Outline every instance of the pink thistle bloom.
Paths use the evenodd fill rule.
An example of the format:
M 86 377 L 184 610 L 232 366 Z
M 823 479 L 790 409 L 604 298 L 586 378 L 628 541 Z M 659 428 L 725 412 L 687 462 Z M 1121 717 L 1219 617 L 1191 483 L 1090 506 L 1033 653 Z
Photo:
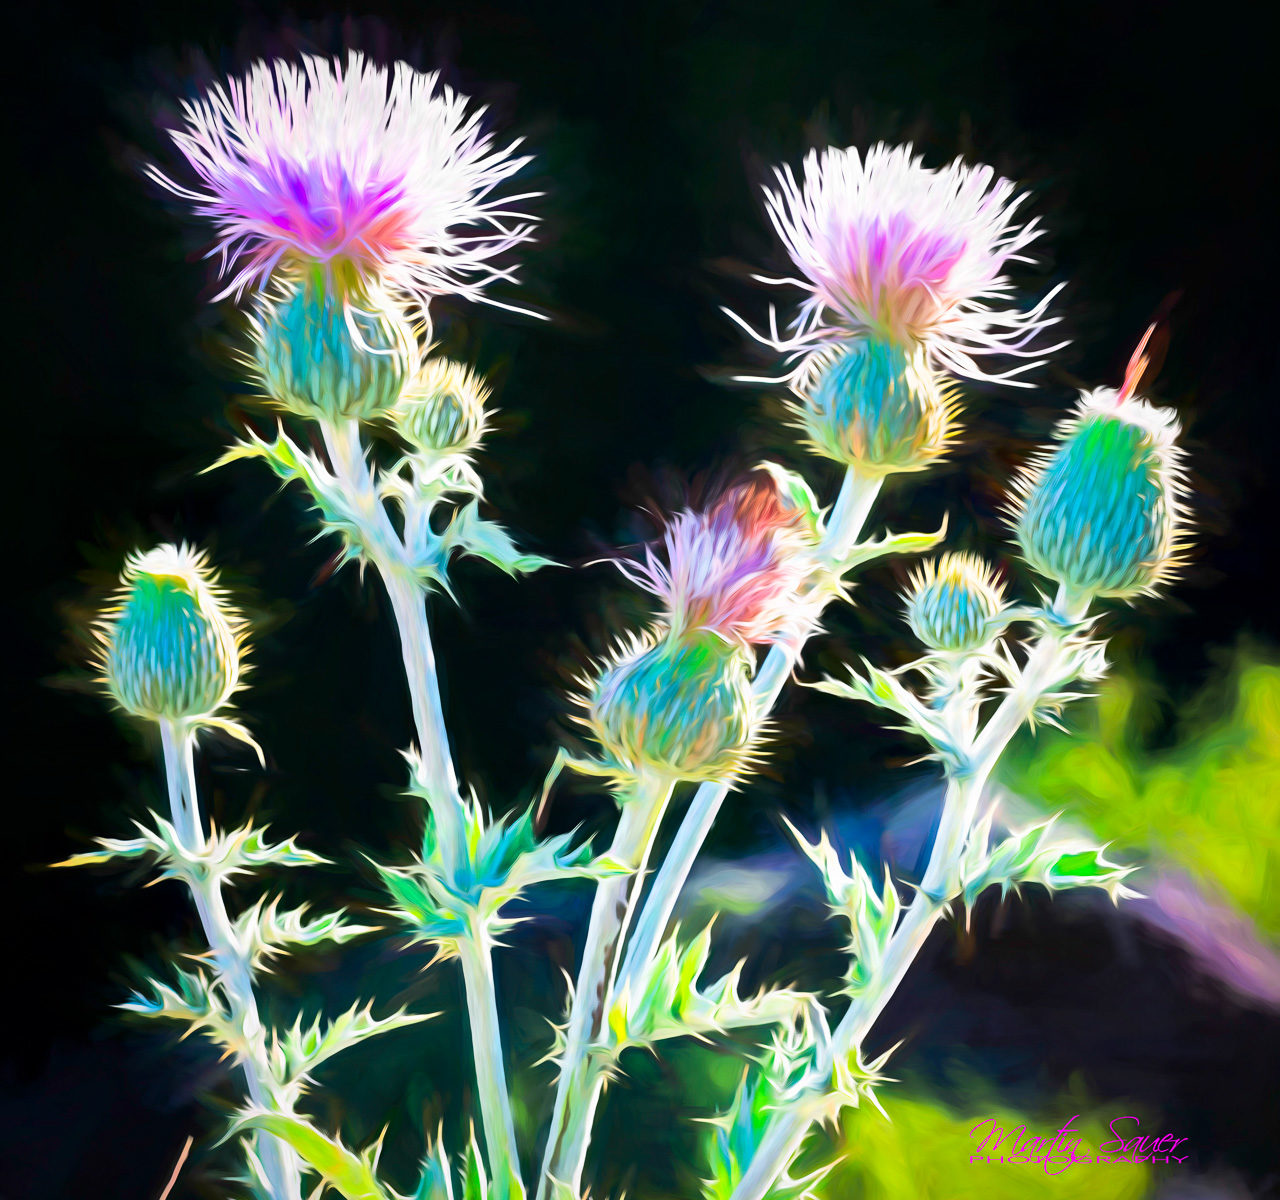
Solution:
M 1004 381 L 1039 364 L 1033 361 L 999 375 L 987 374 L 976 359 L 995 354 L 1028 358 L 1049 351 L 1027 351 L 1026 345 L 1055 320 L 1044 313 L 1057 288 L 1028 311 L 995 306 L 1013 291 L 1003 272 L 1007 263 L 1030 261 L 1022 251 L 1041 234 L 1034 219 L 1022 225 L 1013 215 L 1025 197 L 987 166 L 967 167 L 958 159 L 940 170 L 926 169 L 910 148 L 878 144 L 861 157 L 856 148 L 811 151 L 805 160 L 803 184 L 787 166 L 776 170 L 777 190 L 765 189 L 767 212 L 802 278 L 778 279 L 755 276 L 762 283 L 799 285 L 809 293 L 785 337 L 779 334 L 772 310 L 768 335 L 758 334 L 733 313 L 728 314 L 759 340 L 777 350 L 798 356 L 823 345 L 868 335 L 912 349 L 923 348 L 933 365 L 960 376 Z
M 498 149 L 480 127 L 483 108 L 468 112 L 469 100 L 401 62 L 390 73 L 353 52 L 345 64 L 308 55 L 299 67 L 281 60 L 256 63 L 245 76 L 212 88 L 200 101 L 183 103 L 185 126 L 170 134 L 203 185 L 203 191 L 183 186 L 151 166 L 148 175 L 215 223 L 219 238 L 209 256 L 218 255 L 226 285 L 217 298 L 263 287 L 277 267 L 322 266 L 330 278 L 349 273 L 412 297 L 425 309 L 432 294 L 454 293 L 479 302 L 488 283 L 514 276 L 494 263 L 495 257 L 531 236 L 531 219 L 506 207 L 529 196 L 492 199 L 493 190 L 530 160 L 512 155 L 519 142 Z
M 618 564 L 626 576 L 661 599 L 672 627 L 678 631 L 710 630 L 730 642 L 764 643 L 788 629 L 808 614 L 801 595 L 814 565 L 798 511 L 785 503 L 772 479 L 765 477 L 735 487 L 705 512 L 684 511 L 673 517 L 662 536 L 666 562 L 648 546 L 641 562 Z

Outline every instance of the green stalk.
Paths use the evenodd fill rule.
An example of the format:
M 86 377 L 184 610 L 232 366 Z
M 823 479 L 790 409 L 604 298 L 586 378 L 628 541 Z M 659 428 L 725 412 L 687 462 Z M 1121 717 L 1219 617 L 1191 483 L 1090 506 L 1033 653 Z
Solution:
M 959 886 L 959 864 L 987 782 L 1005 748 L 1047 690 L 1053 689 L 1061 671 L 1065 631 L 1052 628 L 1036 641 L 1019 680 L 971 744 L 967 772 L 949 771 L 941 819 L 921 885 L 890 939 L 877 974 L 859 992 L 832 1034 L 829 1048 L 813 1066 L 804 1087 L 794 1100 L 776 1110 L 748 1167 L 730 1200 L 764 1200 L 780 1175 L 794 1161 L 815 1118 L 815 1104 L 826 1092 L 834 1063 L 859 1047 L 908 971 Z M 1072 622 L 1084 618 L 1088 601 L 1071 596 L 1060 590 L 1055 607 L 1059 615 Z
M 471 1032 L 482 1121 L 495 1200 L 506 1200 L 514 1180 L 519 1194 L 523 1195 L 514 1122 L 506 1080 L 492 969 L 491 943 L 483 927 L 477 927 L 459 941 L 459 953 L 463 973 Z
M 651 960 L 662 939 L 695 860 L 730 789 L 726 783 L 704 782 L 697 790 L 643 905 L 619 975 L 619 986 L 626 983 Z M 856 543 L 884 479 L 867 477 L 848 467 L 818 551 L 828 564 L 839 562 Z M 772 710 L 806 643 L 817 627 L 815 614 L 815 624 L 772 646 L 753 680 L 752 691 L 758 713 L 763 716 Z
M 462 819 L 463 803 L 449 745 L 426 606 L 426 589 L 412 572 L 403 543 L 377 493 L 361 439 L 359 421 L 348 419 L 335 423 L 321 422 L 322 433 L 335 474 L 359 519 L 367 557 L 382 579 L 396 620 L 425 779 L 432 798 L 431 809 L 448 864 L 462 866 L 467 856 Z M 490 1172 L 499 1198 L 505 1197 L 512 1182 L 522 1191 L 513 1119 L 509 1103 L 489 944 L 482 929 L 462 941 L 462 964 L 477 1085 Z
M 538 1190 L 539 1200 L 546 1200 L 553 1180 L 568 1184 L 578 1195 L 594 1116 L 603 1087 L 603 1078 L 592 1068 L 590 1048 L 601 1036 L 617 956 L 635 912 L 656 834 L 674 786 L 669 778 L 641 776 L 620 800 L 622 813 L 608 855 L 631 868 L 630 872 L 611 876 L 598 883 L 579 972 L 575 987 L 551 1123 Z
M 280 1098 L 281 1087 L 269 1065 L 266 1034 L 259 1015 L 248 954 L 239 943 L 223 899 L 220 877 L 199 869 L 182 873 L 191 893 L 233 1022 L 242 1035 L 246 1049 L 242 1061 L 248 1095 L 256 1107 L 275 1113 L 289 1113 L 289 1106 Z M 164 719 L 159 722 L 173 823 L 184 848 L 193 858 L 203 850 L 205 842 L 194 772 L 194 729 Z M 270 1135 L 255 1136 L 256 1149 L 274 1200 L 295 1200 L 300 1196 L 301 1182 L 298 1158 L 284 1142 Z

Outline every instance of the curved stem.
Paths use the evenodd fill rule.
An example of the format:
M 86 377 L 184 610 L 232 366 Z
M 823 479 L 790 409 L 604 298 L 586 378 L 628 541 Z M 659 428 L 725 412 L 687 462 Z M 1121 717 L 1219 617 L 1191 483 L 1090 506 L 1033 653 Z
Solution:
M 1042 635 L 1031 650 L 1017 685 L 1011 689 L 973 742 L 967 773 L 949 772 L 941 819 L 921 885 L 890 939 L 876 976 L 856 996 L 833 1032 L 828 1050 L 810 1071 L 808 1084 L 796 1101 L 776 1111 L 745 1174 L 733 1192 L 730 1200 L 764 1200 L 774 1183 L 799 1152 L 813 1120 L 813 1105 L 804 1103 L 825 1094 L 834 1061 L 859 1047 L 908 971 L 959 885 L 958 867 L 988 780 L 1004 750 L 1045 692 L 1059 685 L 1066 632 L 1055 628 Z M 1088 602 L 1060 593 L 1056 605 L 1059 615 L 1072 622 L 1084 618 Z
M 426 605 L 426 590 L 410 568 L 404 546 L 378 494 L 366 459 L 358 420 L 349 419 L 335 423 L 322 422 L 321 429 L 335 475 L 360 521 L 366 556 L 381 577 L 394 613 L 418 739 L 423 778 L 431 796 L 430 807 L 446 862 L 460 868 L 467 859 L 461 792 L 450 749 Z M 462 941 L 462 966 L 472 1046 L 489 1167 L 500 1197 L 505 1196 L 513 1183 L 523 1193 L 512 1116 L 510 1112 L 489 944 L 482 929 Z
M 729 790 L 726 784 L 708 782 L 701 784 L 684 816 L 642 908 L 619 975 L 620 985 L 631 978 L 649 962 L 660 944 L 687 878 Z M 819 552 L 828 563 L 838 562 L 855 545 L 880 489 L 883 479 L 860 476 L 852 467 L 847 470 L 827 525 Z M 771 711 L 816 625 L 816 615 L 814 625 L 772 645 L 753 681 L 752 690 L 757 709 L 762 716 Z
M 617 957 L 635 912 L 648 859 L 673 786 L 669 779 L 641 777 L 629 793 L 620 798 L 622 813 L 608 856 L 631 866 L 631 872 L 608 877 L 598 884 L 572 1003 L 560 1073 L 538 1191 L 539 1200 L 546 1200 L 553 1181 L 568 1184 L 578 1196 L 594 1116 L 604 1081 L 591 1065 L 590 1048 L 601 1035 Z
M 205 871 L 190 871 L 183 874 L 194 901 L 232 1019 L 246 1046 L 242 1064 L 248 1094 L 255 1106 L 273 1112 L 288 1112 L 290 1107 L 280 1099 L 280 1086 L 269 1065 L 265 1030 L 260 1019 L 248 956 L 237 938 L 223 898 L 220 878 Z M 205 846 L 194 772 L 194 731 L 163 719 L 160 728 L 173 822 L 184 847 L 194 855 Z M 284 1142 L 270 1135 L 258 1134 L 254 1138 L 258 1159 L 262 1165 L 273 1200 L 295 1200 L 302 1190 L 298 1158 Z

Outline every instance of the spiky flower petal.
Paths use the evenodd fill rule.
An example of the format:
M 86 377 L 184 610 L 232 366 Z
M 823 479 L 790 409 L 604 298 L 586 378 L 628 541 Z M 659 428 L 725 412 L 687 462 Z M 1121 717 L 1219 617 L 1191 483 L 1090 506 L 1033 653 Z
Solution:
M 123 709 L 150 720 L 196 721 L 213 716 L 227 705 L 239 684 L 244 621 L 227 602 L 203 554 L 186 545 L 165 544 L 144 553 L 135 553 L 125 562 L 119 592 L 97 626 L 103 682 Z
M 946 553 L 938 559 L 925 561 L 911 576 L 906 608 L 907 620 L 914 634 L 927 648 L 942 652 L 962 653 L 976 649 L 989 642 L 1000 627 L 999 616 L 1005 605 L 1002 587 L 998 584 L 990 567 L 976 555 L 964 553 Z
M 814 352 L 808 357 L 792 387 L 801 402 L 791 406 L 816 453 L 857 468 L 863 476 L 871 477 L 925 469 L 948 451 L 957 408 L 950 389 L 931 370 L 923 353 L 877 338 L 860 338 Z
M 418 453 L 436 456 L 465 455 L 476 448 L 485 429 L 485 405 L 490 393 L 482 378 L 465 365 L 443 358 L 431 358 L 425 362 L 405 388 L 399 400 L 388 415 L 402 438 Z
M 863 155 L 855 148 L 810 151 L 801 183 L 788 166 L 776 170 L 777 189 L 765 188 L 767 213 L 802 278 L 762 282 L 794 283 L 809 291 L 786 338 L 773 333 L 760 339 L 779 350 L 797 352 L 864 333 L 911 349 L 923 348 L 933 366 L 970 379 L 1008 379 L 1038 364 L 1032 362 L 998 375 L 989 374 L 977 360 L 989 355 L 1035 356 L 1026 346 L 1054 319 L 1045 315 L 1050 296 L 1026 311 L 1001 306 L 1014 290 L 1004 271 L 1010 262 L 1027 261 L 1024 251 L 1040 234 L 1035 220 L 1021 224 L 1014 216 L 1024 196 L 987 166 L 968 167 L 958 159 L 942 169 L 926 169 L 911 147 L 877 144 Z
M 1173 411 L 1156 407 L 1121 390 L 1103 388 L 1083 393 L 1074 414 L 1060 424 L 1054 435 L 1057 445 L 1035 457 L 1016 482 L 1013 512 L 1016 538 L 1026 560 L 1038 572 L 1082 596 L 1131 597 L 1156 590 L 1179 566 L 1185 520 L 1183 451 L 1175 444 L 1180 428 Z
M 353 51 L 345 62 L 306 55 L 300 65 L 281 60 L 257 62 L 246 75 L 213 87 L 202 99 L 183 104 L 184 125 L 170 134 L 201 183 L 196 189 L 176 182 L 153 166 L 149 176 L 214 222 L 225 296 L 261 287 L 279 266 L 347 269 L 415 299 L 424 312 L 431 295 L 452 293 L 483 301 L 486 284 L 512 275 L 493 260 L 531 235 L 530 219 L 506 207 L 526 197 L 494 198 L 493 191 L 528 162 L 481 130 L 482 109 L 469 110 L 469 100 L 401 61 L 389 72 Z
M 762 471 L 751 480 L 730 490 L 719 502 L 702 512 L 685 511 L 673 517 L 663 536 L 666 563 L 648 546 L 640 563 L 618 563 L 628 578 L 662 599 L 665 618 L 676 632 L 706 630 L 735 643 L 764 643 L 803 617 L 799 592 L 813 567 L 801 512 L 782 493 L 776 479 Z

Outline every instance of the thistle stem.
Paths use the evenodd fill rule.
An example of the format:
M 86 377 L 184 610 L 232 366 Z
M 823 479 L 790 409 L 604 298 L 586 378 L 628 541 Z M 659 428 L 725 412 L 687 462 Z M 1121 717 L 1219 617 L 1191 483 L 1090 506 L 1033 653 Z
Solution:
M 814 1118 L 813 1102 L 826 1094 L 834 1062 L 859 1047 L 903 979 L 960 885 L 959 865 L 988 781 L 1005 748 L 1046 692 L 1059 685 L 1066 630 L 1050 629 L 1036 640 L 1016 686 L 1012 688 L 971 744 L 966 772 L 949 771 L 941 818 L 921 885 L 890 939 L 877 973 L 855 997 L 833 1033 L 827 1050 L 810 1070 L 808 1081 L 797 1100 L 775 1111 L 746 1172 L 733 1192 L 730 1200 L 764 1200 L 780 1175 L 798 1155 Z M 1055 607 L 1059 616 L 1074 623 L 1084 618 L 1089 601 L 1070 597 L 1060 591 Z
M 619 974 L 619 985 L 624 985 L 651 960 L 662 939 L 695 860 L 715 820 L 729 790 L 727 783 L 705 782 L 698 789 L 685 814 L 641 910 Z M 855 545 L 881 487 L 882 477 L 867 478 L 850 466 L 846 472 L 818 552 L 828 564 L 836 564 Z M 771 711 L 817 624 L 817 613 L 811 625 L 772 645 L 752 683 L 753 699 L 761 716 Z
M 621 814 L 608 856 L 632 868 L 628 873 L 607 877 L 598 884 L 571 1008 L 565 1046 L 538 1191 L 539 1200 L 547 1199 L 553 1180 L 571 1186 L 573 1195 L 579 1195 L 592 1123 L 603 1086 L 602 1076 L 592 1068 L 590 1050 L 601 1035 L 618 955 L 642 890 L 644 872 L 674 784 L 670 779 L 641 776 L 621 799 Z
M 333 470 L 360 522 L 366 555 L 382 579 L 395 617 L 418 740 L 424 778 L 430 792 L 430 806 L 446 861 L 457 869 L 467 861 L 461 793 L 450 750 L 426 605 L 426 591 L 411 569 L 405 548 L 376 489 L 366 457 L 358 420 L 350 419 L 320 423 Z M 496 1200 L 508 1196 L 513 1181 L 519 1194 L 523 1192 L 512 1114 L 510 1110 L 489 943 L 482 929 L 462 941 L 461 956 L 477 1085 L 491 1178 L 495 1181 Z
M 492 966 L 491 944 L 483 927 L 478 927 L 459 942 L 461 964 L 466 994 L 480 1105 L 494 1200 L 507 1200 L 515 1183 L 517 1195 L 523 1195 L 513 1115 L 510 1103 L 503 1058 Z
M 280 1097 L 280 1085 L 269 1065 L 265 1031 L 259 1015 L 248 954 L 238 940 L 224 902 L 219 876 L 199 868 L 184 872 L 183 877 L 191 892 L 233 1023 L 243 1038 L 242 1065 L 249 1097 L 256 1107 L 278 1113 L 290 1110 Z M 169 797 L 174 826 L 185 849 L 193 858 L 203 850 L 205 842 L 194 772 L 194 730 L 162 719 L 160 727 Z M 301 1193 L 299 1159 L 285 1143 L 271 1135 L 257 1134 L 253 1139 L 273 1200 L 295 1200 Z

